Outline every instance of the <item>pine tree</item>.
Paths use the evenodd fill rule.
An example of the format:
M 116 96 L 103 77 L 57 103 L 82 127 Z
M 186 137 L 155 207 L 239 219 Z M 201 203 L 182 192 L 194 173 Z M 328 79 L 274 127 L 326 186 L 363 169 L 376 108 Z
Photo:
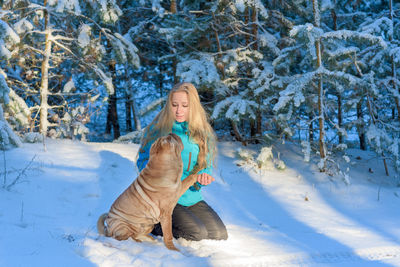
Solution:
M 0 145 L 0 149 L 4 150 L 10 148 L 14 146 L 21 146 L 22 144 L 20 139 L 13 131 L 11 127 L 6 120 L 4 116 L 3 105 L 9 104 L 10 100 L 9 95 L 10 89 L 6 81 L 7 76 L 3 69 L 3 68 L 7 67 L 5 63 L 9 61 L 13 54 L 15 54 L 14 46 L 18 44 L 20 40 L 18 36 L 7 23 L 0 19 L 0 58 L 2 63 L 0 63 Z
M 9 9 L 10 14 L 9 19 L 10 23 L 14 25 L 21 39 L 20 57 L 11 58 L 13 69 L 8 69 L 7 73 L 13 73 L 13 80 L 7 81 L 15 87 L 15 92 L 25 100 L 31 110 L 40 112 L 40 116 L 33 112 L 33 124 L 38 116 L 40 120 L 40 131 L 46 135 L 50 126 L 53 130 L 55 136 L 69 136 L 78 134 L 84 136 L 89 130 L 83 125 L 88 122 L 90 100 L 101 94 L 112 94 L 114 90 L 113 82 L 108 70 L 105 60 L 109 60 L 106 56 L 105 42 L 111 45 L 110 54 L 115 57 L 118 62 L 127 62 L 128 66 L 138 67 L 139 63 L 136 46 L 119 34 L 108 30 L 121 14 L 120 10 L 113 0 L 80 3 L 76 1 L 52 1 L 48 2 L 22 1 Z M 96 85 L 99 80 L 104 86 Z
M 278 80 L 287 86 L 279 93 L 280 97 L 274 108 L 275 112 L 286 114 L 286 119 L 296 120 L 296 116 L 300 116 L 301 122 L 301 113 L 291 118 L 296 108 L 299 112 L 306 110 L 311 111 L 317 106 L 318 114 L 307 117 L 319 120 L 319 139 L 318 150 L 321 159 L 319 165 L 321 172 L 326 170 L 329 152 L 326 145 L 325 133 L 329 125 L 334 125 L 333 130 L 342 132 L 344 130 L 331 119 L 327 125 L 326 119 L 331 110 L 328 99 L 335 98 L 338 93 L 342 94 L 344 90 L 354 92 L 353 88 L 369 88 L 370 82 L 364 77 L 357 77 L 355 63 L 357 52 L 366 47 L 373 47 L 376 51 L 386 46 L 385 42 L 380 38 L 364 32 L 341 30 L 334 31 L 326 27 L 320 20 L 324 16 L 319 13 L 318 1 L 313 1 L 313 9 L 314 25 L 309 23 L 295 26 L 289 34 L 298 41 L 294 45 L 283 50 L 281 55 L 274 62 L 274 67 L 281 76 Z M 295 51 L 301 51 L 299 61 L 295 61 L 292 54 Z M 311 106 L 307 108 L 299 108 L 303 103 Z M 325 7 L 324 12 L 330 10 Z M 306 122 L 309 126 L 312 121 Z M 300 66 L 295 68 L 293 64 Z M 361 94 L 359 98 L 365 95 Z

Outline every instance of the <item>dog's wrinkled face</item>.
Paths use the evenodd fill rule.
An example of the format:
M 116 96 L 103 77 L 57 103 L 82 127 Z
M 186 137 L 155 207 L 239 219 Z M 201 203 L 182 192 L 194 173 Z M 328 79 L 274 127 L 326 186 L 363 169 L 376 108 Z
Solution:
M 179 157 L 183 149 L 183 144 L 180 138 L 180 137 L 173 133 L 171 133 L 166 136 L 160 137 L 155 141 L 151 147 L 150 151 L 150 155 L 159 153 L 165 150 L 169 151 L 173 151 L 176 156 Z

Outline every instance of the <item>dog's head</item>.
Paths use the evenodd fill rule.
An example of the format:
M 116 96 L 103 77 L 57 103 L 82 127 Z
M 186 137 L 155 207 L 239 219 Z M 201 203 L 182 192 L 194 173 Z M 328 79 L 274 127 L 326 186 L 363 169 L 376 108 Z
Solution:
M 183 144 L 179 136 L 173 133 L 171 133 L 166 136 L 159 137 L 152 145 L 150 151 L 150 155 L 155 154 L 169 152 L 169 153 L 173 152 L 174 153 L 176 157 L 180 158 L 181 153 L 183 149 Z

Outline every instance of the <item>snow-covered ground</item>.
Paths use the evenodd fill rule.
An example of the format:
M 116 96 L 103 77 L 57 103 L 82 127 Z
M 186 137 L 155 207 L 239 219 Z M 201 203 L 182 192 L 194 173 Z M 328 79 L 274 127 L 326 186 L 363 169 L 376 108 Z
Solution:
M 391 177 L 385 176 L 382 162 L 371 153 L 354 150 L 350 156 L 350 185 L 346 185 L 341 178 L 319 173 L 314 165 L 303 161 L 301 151 L 293 145 L 276 145 L 274 151 L 280 151 L 280 157 L 288 167 L 284 171 L 274 170 L 260 172 L 245 166 L 237 166 L 235 151 L 239 143 L 219 143 L 218 169 L 214 170 L 216 182 L 203 189 L 205 199 L 220 215 L 227 226 L 229 237 L 227 241 L 210 241 L 191 242 L 179 239 L 173 241 L 182 252 L 168 251 L 159 237 L 156 243 L 137 243 L 131 240 L 120 241 L 98 236 L 95 226 L 98 216 L 107 211 L 114 200 L 136 177 L 134 162 L 138 146 L 133 144 L 97 143 L 84 143 L 66 140 L 48 140 L 46 153 L 42 144 L 24 144 L 24 147 L 0 153 L 0 266 L 6 267 L 23 266 L 78 266 L 302 266 L 400 266 L 400 193 L 399 180 L 391 170 Z M 5 190 L 16 178 L 18 183 Z

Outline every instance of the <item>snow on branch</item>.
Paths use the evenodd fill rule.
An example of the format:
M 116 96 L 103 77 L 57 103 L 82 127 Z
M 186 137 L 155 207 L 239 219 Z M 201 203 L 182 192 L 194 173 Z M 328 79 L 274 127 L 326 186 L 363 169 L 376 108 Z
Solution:
M 285 61 L 291 53 L 291 52 L 296 51 L 302 47 L 302 45 L 296 45 L 298 46 L 294 46 L 288 47 L 283 49 L 278 57 L 273 60 L 272 64 L 275 68 L 276 67 L 281 63 Z
M 139 115 L 140 117 L 144 116 L 155 109 L 156 107 L 160 105 L 164 102 L 166 101 L 167 97 L 168 96 L 164 96 L 164 97 L 159 98 L 149 104 L 139 111 Z
M 111 95 L 114 93 L 114 86 L 112 80 L 112 78 L 106 75 L 102 70 L 98 68 L 94 68 L 94 70 L 98 76 L 99 76 L 103 83 L 105 87 L 108 94 Z
M 327 49 L 324 51 L 328 56 L 331 59 L 335 59 L 343 56 L 354 55 L 360 51 L 361 50 L 357 47 L 342 47 L 334 51 L 330 51 Z
M 2 106 L 0 104 L 0 145 L 1 145 L 0 149 L 6 149 L 14 145 L 15 146 L 22 146 L 22 143 L 18 136 L 13 132 L 10 126 L 6 120 L 5 120 Z M 1 69 L 0 76 L 0 102 L 7 104 L 9 103 L 9 94 L 10 90 L 6 82 L 5 77 L 2 73 L 4 72 Z
M 262 17 L 266 19 L 268 18 L 268 11 L 260 0 L 235 0 L 234 3 L 234 5 L 231 5 L 231 8 L 235 8 L 239 11 L 243 13 L 245 10 L 246 6 L 253 7 L 255 7 L 259 12 Z
M 85 48 L 90 45 L 90 41 L 91 31 L 92 30 L 90 25 L 86 24 L 82 24 L 79 29 L 78 41 L 78 45 L 82 48 Z
M 310 23 L 306 23 L 305 25 L 300 25 L 293 27 L 293 28 L 290 32 L 290 36 L 301 40 L 305 40 L 308 51 L 311 55 L 314 60 L 317 58 L 315 48 L 315 42 L 324 34 L 323 30 L 317 27 Z
M 9 103 L 9 95 L 10 89 L 7 84 L 6 80 L 6 76 L 4 72 L 0 68 L 0 102 L 7 104 Z
M 294 100 L 295 106 L 299 107 L 301 103 L 305 100 L 304 96 L 302 92 L 306 86 L 308 86 L 314 78 L 316 74 L 316 72 L 309 72 L 299 77 L 294 79 L 286 88 L 286 89 L 280 92 L 280 96 L 278 101 L 272 110 L 276 112 L 285 107 L 289 101 Z
M 81 14 L 81 9 L 79 4 L 79 0 L 58 0 L 57 3 L 56 12 L 61 13 L 65 12 L 63 11 L 65 10 L 69 11 L 74 12 L 77 14 Z M 50 5 L 52 5 L 52 4 L 51 2 Z M 55 3 L 53 4 L 54 5 L 55 5 Z
M 20 42 L 20 39 L 18 35 L 5 21 L 1 20 L 0 21 L 0 57 L 3 57 L 7 59 L 11 58 L 12 52 L 8 49 L 11 49 L 12 45 L 14 45 Z
M 227 109 L 224 117 L 235 121 L 239 121 L 240 117 L 247 114 L 250 118 L 255 119 L 255 115 L 252 109 L 258 107 L 258 105 L 255 101 L 244 99 L 242 95 L 234 95 L 236 96 L 231 96 L 218 103 L 215 107 L 211 119 L 215 119 L 222 115 L 221 114 L 223 110 Z
M 382 18 L 377 19 L 372 22 L 369 20 L 365 22 L 360 26 L 363 33 L 364 32 L 372 35 L 376 35 L 378 36 L 382 35 L 382 32 L 387 32 L 388 36 L 393 36 L 393 21 L 386 17 L 382 17 Z
M 357 40 L 368 41 L 373 44 L 379 44 L 382 48 L 386 48 L 387 46 L 386 42 L 384 41 L 382 37 L 375 36 L 371 34 L 362 32 L 358 32 L 349 30 L 338 30 L 340 31 L 335 31 L 327 32 L 322 34 L 321 37 L 326 39 L 333 38 L 337 39 L 346 40 L 350 39 L 353 40 Z
M 393 57 L 393 59 L 395 63 L 400 63 L 400 47 L 398 46 L 396 46 L 392 48 L 389 53 L 391 57 L 392 55 Z
M 97 1 L 100 5 L 100 11 L 103 21 L 107 23 L 115 23 L 123 13 L 122 11 L 117 4 L 115 0 L 97 0 Z
M 258 37 L 260 46 L 263 47 L 268 47 L 271 51 L 273 53 L 276 55 L 278 55 L 280 54 L 280 50 L 277 46 L 278 42 L 277 38 L 268 32 L 267 31 L 263 31 L 265 32 L 259 34 Z
M 195 58 L 185 57 L 181 59 L 177 66 L 177 76 L 181 77 L 183 81 L 191 82 L 197 85 L 219 83 L 220 79 L 217 69 L 214 63 L 214 58 L 207 54 L 202 53 L 195 56 L 200 58 Z
M 118 33 L 115 33 L 114 35 L 118 41 L 117 44 L 119 48 L 119 51 L 123 53 L 124 62 L 128 62 L 132 65 L 139 69 L 140 65 L 140 61 L 139 57 L 137 53 L 138 52 L 138 48 L 128 39 Z
M 331 71 L 325 68 L 321 67 L 314 73 L 318 74 L 322 74 L 323 78 L 328 81 L 333 81 L 337 82 L 337 81 L 345 84 L 349 86 L 353 87 L 356 85 L 362 85 L 367 86 L 366 82 L 364 80 L 357 77 L 353 75 L 340 71 Z
M 377 153 L 382 153 L 384 148 L 389 144 L 393 143 L 390 136 L 387 133 L 384 129 L 379 128 L 374 124 L 370 124 L 367 131 L 366 136 L 370 144 L 373 144 Z
M 18 21 L 19 22 L 14 23 L 13 27 L 15 31 L 19 34 L 22 34 L 33 30 L 34 27 L 32 23 L 30 22 L 25 18 L 22 19 Z
M 255 67 L 252 71 L 253 77 L 254 75 L 254 80 L 249 83 L 249 87 L 253 89 L 254 91 L 254 95 L 256 96 L 264 92 L 268 91 L 271 87 L 271 83 L 274 78 L 274 69 L 270 62 L 263 62 L 263 70 L 258 69 L 260 68 Z
M 19 95 L 15 93 L 13 89 L 10 89 L 9 98 L 10 96 L 10 101 L 7 107 L 13 118 L 17 122 L 24 127 L 29 127 L 31 112 L 25 101 Z

